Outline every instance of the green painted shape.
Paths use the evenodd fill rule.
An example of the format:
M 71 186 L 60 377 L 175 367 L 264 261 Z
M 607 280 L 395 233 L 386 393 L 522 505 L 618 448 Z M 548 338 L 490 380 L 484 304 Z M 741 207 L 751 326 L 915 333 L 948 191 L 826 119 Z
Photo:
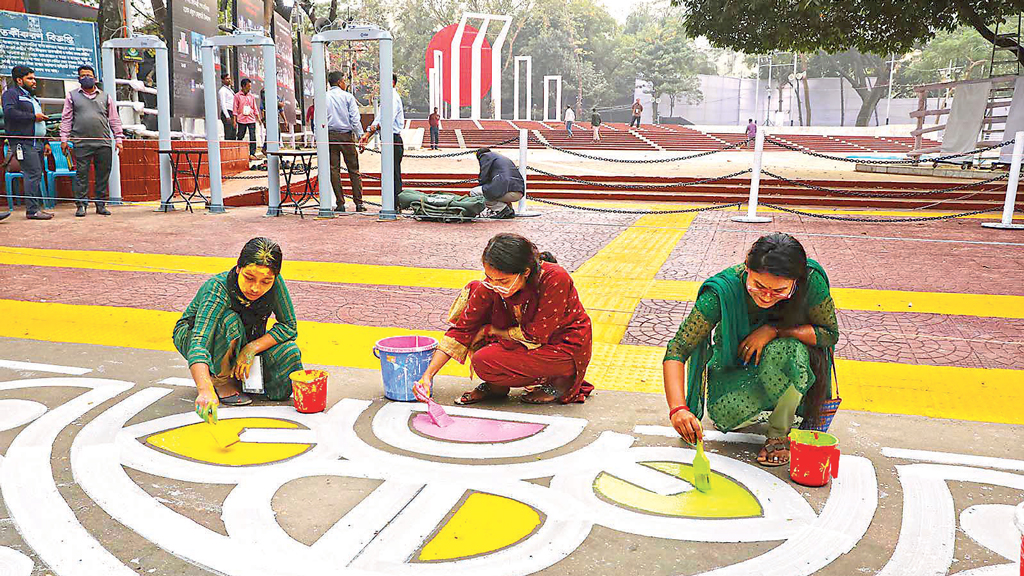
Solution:
M 711 488 L 707 493 L 695 490 L 664 496 L 651 492 L 606 473 L 601 473 L 594 482 L 594 490 L 605 497 L 623 506 L 665 516 L 696 518 L 749 518 L 762 516 L 763 510 L 755 496 L 743 486 L 728 477 L 711 472 Z M 695 482 L 693 466 L 672 462 L 641 462 L 645 466 L 672 475 L 691 484 Z
M 839 441 L 837 437 L 827 433 L 808 430 L 792 430 L 789 435 L 792 440 L 801 444 L 821 447 L 834 446 L 838 445 Z

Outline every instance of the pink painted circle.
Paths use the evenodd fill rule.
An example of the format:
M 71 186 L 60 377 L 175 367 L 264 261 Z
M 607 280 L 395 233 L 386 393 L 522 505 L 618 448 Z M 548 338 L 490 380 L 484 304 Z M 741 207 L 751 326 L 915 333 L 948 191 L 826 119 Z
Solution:
M 429 79 L 429 71 L 434 65 L 434 51 L 439 50 L 443 52 L 443 66 L 442 70 L 443 96 L 444 101 L 451 104 L 451 87 L 450 80 L 451 58 L 451 44 L 458 26 L 453 24 L 438 31 L 432 38 L 428 44 L 425 56 L 425 67 Z M 460 46 L 460 101 L 459 106 L 471 106 L 471 67 L 472 45 L 479 31 L 473 27 L 466 24 Z M 481 70 L 480 99 L 486 94 L 492 85 L 491 69 L 491 47 L 488 40 L 484 38 L 481 50 Z
M 422 434 L 441 440 L 470 443 L 494 443 L 518 440 L 534 435 L 545 428 L 545 424 L 517 422 L 480 418 L 454 416 L 452 424 L 443 428 L 435 425 L 427 414 L 421 413 L 414 417 L 411 424 L 414 429 Z

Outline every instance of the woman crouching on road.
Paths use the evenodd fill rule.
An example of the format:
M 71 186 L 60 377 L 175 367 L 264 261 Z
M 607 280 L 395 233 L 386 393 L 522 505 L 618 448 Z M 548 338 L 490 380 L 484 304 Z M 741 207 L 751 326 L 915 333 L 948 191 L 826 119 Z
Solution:
M 840 334 L 827 276 L 820 264 L 808 259 L 802 245 L 792 236 L 777 232 L 756 240 L 743 263 L 726 269 L 703 282 L 693 309 L 668 345 L 663 364 L 665 388 L 671 423 L 685 440 L 692 443 L 703 437 L 701 423 L 706 395 L 708 413 L 718 430 L 729 431 L 752 424 L 762 411 L 770 411 L 766 442 L 757 459 L 763 466 L 779 466 L 790 462 L 788 435 L 799 409 L 806 420 L 815 421 L 822 403 L 829 398 L 833 351 Z
M 416 385 L 420 396 L 429 396 L 434 377 L 452 357 L 463 364 L 470 355 L 472 370 L 484 381 L 478 387 L 463 394 L 456 404 L 472 404 L 483 400 L 506 398 L 511 387 L 533 387 L 520 398 L 525 403 L 541 404 L 583 402 L 593 389 L 584 379 L 592 354 L 592 322 L 581 304 L 570 274 L 555 262 L 555 258 L 549 253 L 540 254 L 534 244 L 522 236 L 507 233 L 495 235 L 483 251 L 482 264 L 485 280 L 469 282 L 451 308 L 448 319 L 452 326 L 442 338 L 424 375 Z

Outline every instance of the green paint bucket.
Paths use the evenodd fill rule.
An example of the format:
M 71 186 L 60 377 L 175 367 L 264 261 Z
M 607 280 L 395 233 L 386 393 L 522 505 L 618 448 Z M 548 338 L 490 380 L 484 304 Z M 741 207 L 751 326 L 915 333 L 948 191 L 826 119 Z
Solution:
M 838 474 L 840 451 L 838 446 L 839 442 L 838 438 L 830 434 L 811 430 L 791 430 L 790 435 L 790 476 L 792 481 L 805 486 L 816 487 L 824 486 L 829 482 L 829 478 L 836 478 Z

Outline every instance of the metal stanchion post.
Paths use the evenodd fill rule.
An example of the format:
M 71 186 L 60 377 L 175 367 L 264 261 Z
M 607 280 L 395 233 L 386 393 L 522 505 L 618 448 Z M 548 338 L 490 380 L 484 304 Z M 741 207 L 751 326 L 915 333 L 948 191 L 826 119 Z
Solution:
M 1000 222 L 983 223 L 982 227 L 1002 229 L 1024 230 L 1024 224 L 1013 224 L 1013 217 L 1020 174 L 1022 158 L 1024 154 L 1024 131 L 1019 131 L 1015 134 L 1011 165 L 1008 177 L 1004 208 Z
M 762 165 L 762 158 L 765 134 L 763 128 L 756 131 L 755 142 L 755 152 L 751 170 L 750 190 L 748 204 L 748 210 L 746 215 L 733 217 L 732 220 L 737 222 L 754 223 L 769 223 L 773 220 L 768 217 L 760 217 L 756 215 L 760 180 Z
M 529 211 L 527 208 L 527 171 L 529 131 L 526 129 L 519 129 L 519 169 L 524 182 L 524 191 L 523 196 L 518 203 L 515 216 L 518 217 L 533 217 L 540 216 L 541 212 Z

